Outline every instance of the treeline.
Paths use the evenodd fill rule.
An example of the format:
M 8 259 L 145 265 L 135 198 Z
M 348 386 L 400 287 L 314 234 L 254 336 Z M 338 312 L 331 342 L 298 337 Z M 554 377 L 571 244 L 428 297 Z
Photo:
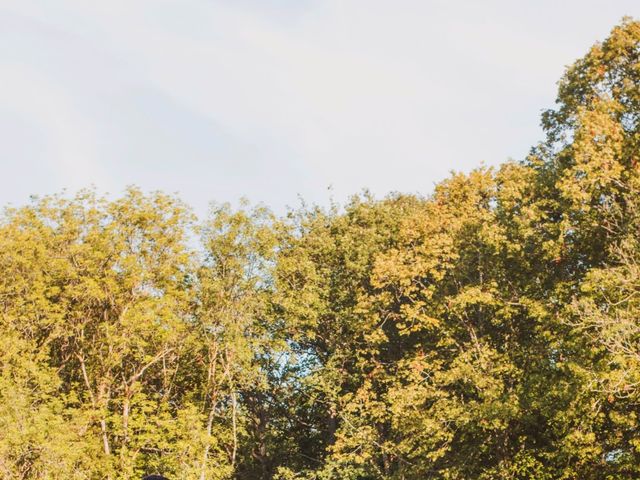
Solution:
M 185 205 L 172 196 L 129 189 L 120 199 L 106 200 L 90 190 L 71 198 L 56 195 L 32 200 L 30 206 L 6 209 L 0 224 L 0 473 L 2 479 L 129 479 L 157 471 L 175 479 L 400 479 L 632 479 L 640 474 L 640 23 L 626 20 L 570 68 L 560 83 L 557 107 L 542 116 L 547 138 L 522 161 L 450 176 L 428 198 L 398 194 L 378 201 L 363 193 L 341 208 L 303 207 L 279 218 L 264 208 L 216 206 L 207 220 L 198 223 Z

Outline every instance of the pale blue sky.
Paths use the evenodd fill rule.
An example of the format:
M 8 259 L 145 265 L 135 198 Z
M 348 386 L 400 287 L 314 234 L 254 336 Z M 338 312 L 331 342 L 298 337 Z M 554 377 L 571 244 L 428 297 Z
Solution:
M 468 170 L 481 163 L 491 165 L 522 156 L 540 139 L 539 113 L 554 103 L 556 83 L 565 68 L 612 28 L 625 15 L 640 16 L 638 0 L 495 1 L 315 0 L 49 0 L 0 0 L 0 204 L 23 204 L 30 196 L 95 185 L 99 190 L 117 194 L 128 184 L 178 193 L 201 214 L 209 201 L 236 201 L 241 195 L 279 209 L 296 204 L 298 193 L 311 202 L 326 203 L 330 195 L 340 201 L 366 186 L 379 196 L 394 191 L 426 193 L 451 170 Z

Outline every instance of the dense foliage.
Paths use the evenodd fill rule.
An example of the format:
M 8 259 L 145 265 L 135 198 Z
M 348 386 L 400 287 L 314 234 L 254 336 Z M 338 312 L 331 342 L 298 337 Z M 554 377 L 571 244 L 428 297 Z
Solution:
M 341 208 L 302 207 L 278 219 L 265 208 L 214 206 L 208 219 L 199 224 L 179 199 L 159 193 L 145 194 L 132 187 L 118 200 L 108 200 L 89 190 L 78 195 L 36 198 L 26 207 L 5 209 L 0 226 L 0 476 L 5 479 L 128 479 L 159 472 L 176 479 L 416 480 L 421 479 L 630 479 L 640 475 L 640 25 L 627 19 L 569 69 L 560 83 L 557 107 L 542 116 L 547 137 L 525 160 L 450 176 L 428 198 L 397 194 L 380 201 L 361 194 Z

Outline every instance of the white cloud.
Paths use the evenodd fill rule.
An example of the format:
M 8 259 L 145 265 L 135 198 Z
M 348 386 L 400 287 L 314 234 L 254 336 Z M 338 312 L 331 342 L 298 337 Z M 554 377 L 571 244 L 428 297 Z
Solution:
M 104 170 L 99 162 L 92 127 L 74 106 L 67 90 L 59 88 L 47 80 L 45 75 L 28 65 L 20 64 L 9 65 L 5 64 L 0 79 L 0 103 L 3 111 L 10 112 L 28 121 L 34 130 L 40 132 L 48 159 L 56 168 L 52 169 L 60 179 L 58 181 L 71 188 L 80 188 L 86 185 L 87 179 L 99 179 L 106 180 Z M 19 149 L 21 145 L 12 145 L 12 138 L 5 138 L 3 155 L 5 158 L 11 155 L 11 149 Z M 8 176 L 3 178 L 8 184 L 17 180 Z M 26 172 L 30 166 L 24 165 Z
M 381 194 L 391 190 L 426 191 L 450 169 L 470 169 L 482 160 L 496 164 L 511 156 L 521 157 L 539 137 L 538 111 L 552 103 L 556 82 L 563 69 L 625 14 L 633 14 L 634 2 L 569 1 L 565 2 L 449 1 L 233 1 L 163 0 L 92 2 L 76 0 L 41 2 L 10 0 L 0 8 L 25 24 L 14 32 L 12 52 L 0 51 L 0 73 L 11 71 L 15 81 L 0 99 L 0 109 L 19 109 L 48 133 L 50 154 L 76 176 L 74 184 L 99 176 L 109 190 L 131 181 L 149 188 L 179 189 L 199 208 L 211 199 L 233 199 L 245 194 L 278 206 L 295 201 L 296 192 L 317 201 L 326 198 L 326 186 L 332 183 L 339 198 L 366 186 Z M 41 40 L 52 39 L 50 52 Z M 24 195 L 24 189 L 14 189 L 13 196 Z M 177 117 L 189 130 L 175 123 Z

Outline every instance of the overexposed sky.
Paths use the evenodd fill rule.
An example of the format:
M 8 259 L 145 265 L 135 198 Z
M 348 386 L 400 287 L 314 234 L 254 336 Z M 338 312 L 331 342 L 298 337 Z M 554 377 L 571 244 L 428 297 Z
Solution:
M 127 184 L 177 193 L 201 214 L 209 201 L 237 201 L 242 195 L 278 209 L 297 204 L 298 194 L 311 202 L 326 203 L 330 196 L 342 201 L 366 186 L 379 196 L 394 191 L 427 193 L 451 170 L 467 171 L 483 162 L 491 166 L 510 158 L 521 159 L 542 136 L 539 126 L 540 111 L 553 105 L 556 83 L 565 68 L 608 32 L 625 15 L 640 16 L 639 0 L 488 1 L 474 0 L 108 0 L 0 0 L 0 205 L 25 203 L 31 194 L 45 194 L 95 185 L 100 191 L 118 194 Z

